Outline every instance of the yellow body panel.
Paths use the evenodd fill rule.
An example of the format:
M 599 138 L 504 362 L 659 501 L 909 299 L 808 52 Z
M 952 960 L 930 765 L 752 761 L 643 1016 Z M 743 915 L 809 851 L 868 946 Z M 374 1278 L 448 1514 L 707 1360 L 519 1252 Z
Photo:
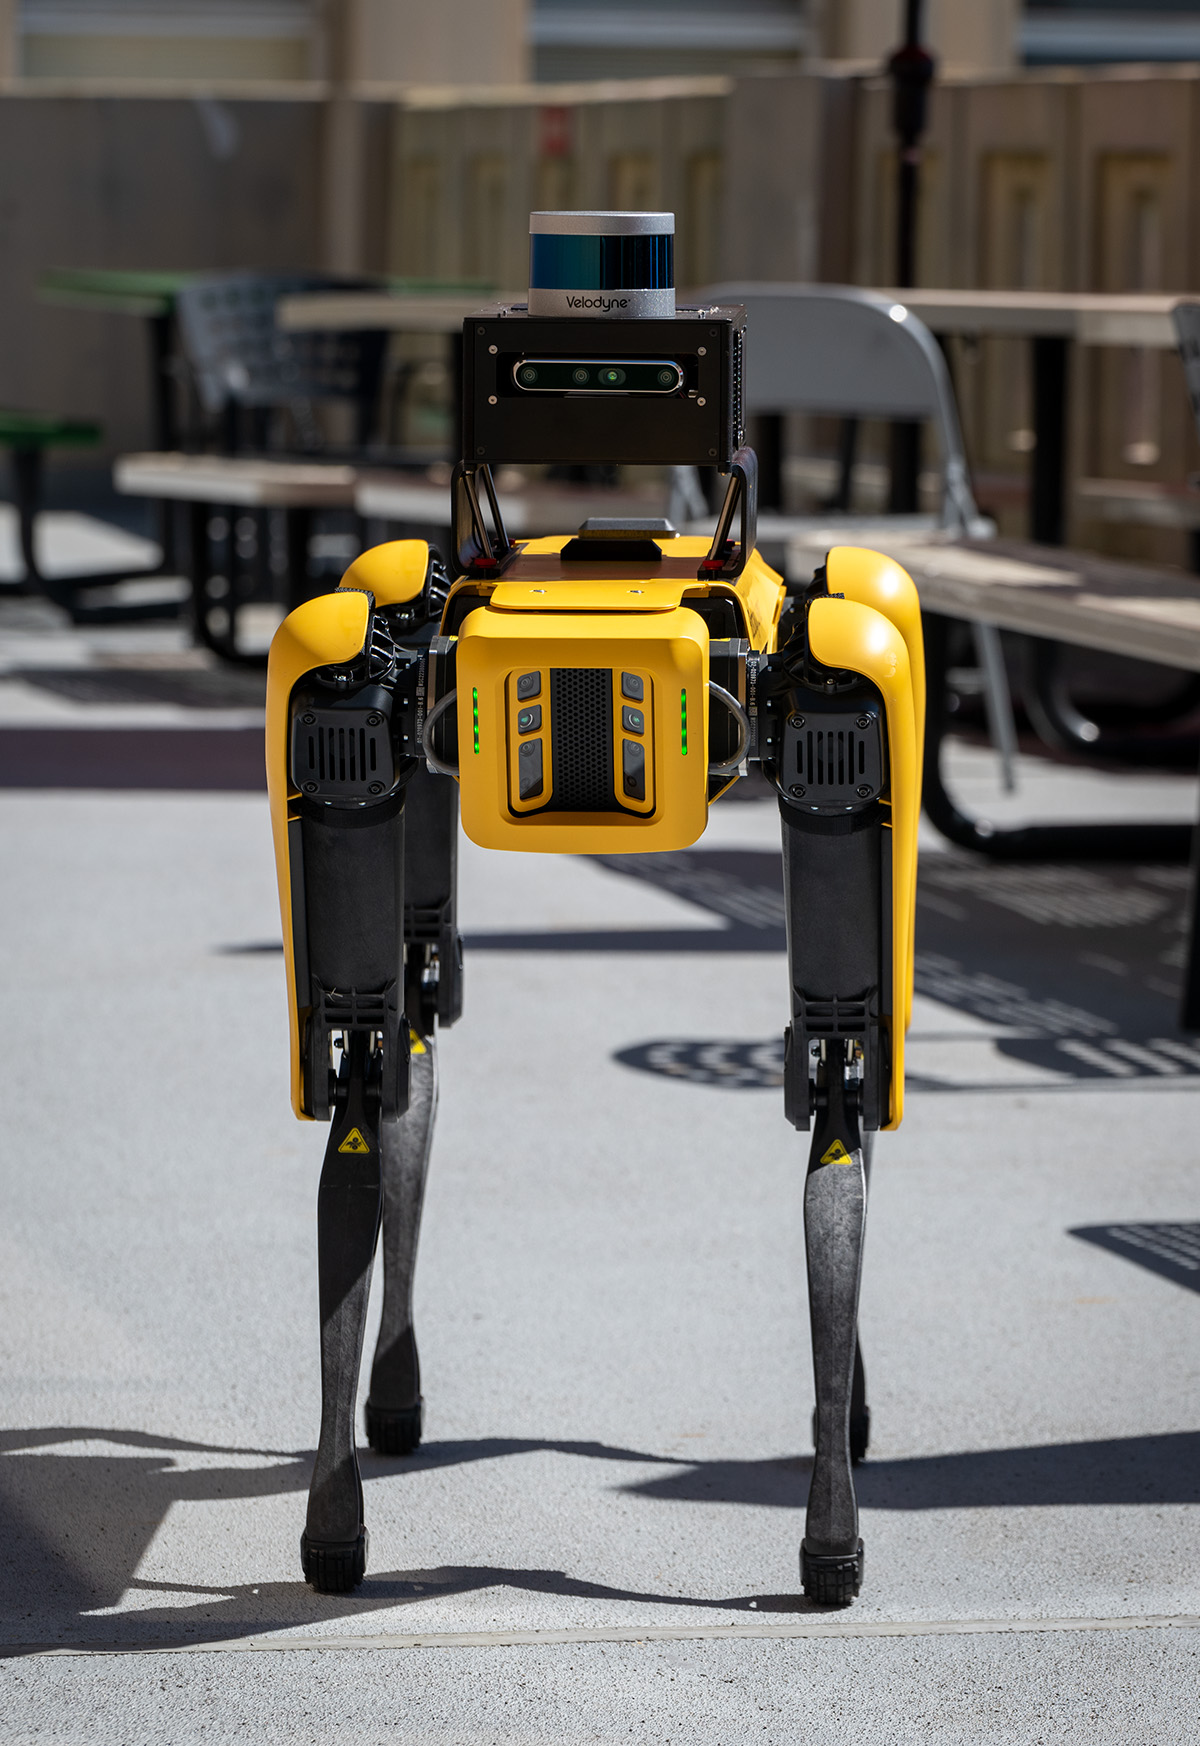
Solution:
M 919 761 L 909 655 L 904 636 L 891 620 L 871 607 L 855 601 L 818 598 L 809 611 L 809 644 L 817 660 L 831 667 L 858 672 L 870 680 L 883 695 L 888 732 L 890 825 L 893 835 L 892 876 L 892 1013 L 887 1015 L 890 1040 L 891 1102 L 886 1128 L 897 1128 L 903 1116 L 904 1039 L 911 996 L 912 965 L 911 920 L 915 898 L 916 838 L 920 806 Z
M 650 612 L 675 610 L 680 604 L 687 584 L 677 579 L 645 578 L 635 572 L 634 578 L 550 580 L 542 583 L 498 582 L 488 601 L 489 610 L 533 612 Z
M 588 564 L 580 563 L 577 574 L 543 581 L 502 579 L 492 584 L 461 578 L 450 591 L 450 601 L 463 587 L 485 592 L 494 611 L 654 612 L 675 609 L 691 598 L 718 595 L 733 599 L 738 605 L 744 634 L 755 651 L 772 652 L 786 595 L 784 582 L 755 549 L 736 580 L 700 580 L 698 576 L 665 577 L 630 569 L 628 574 L 588 577 Z M 690 537 L 661 542 L 665 557 L 700 561 L 709 551 L 709 541 Z M 522 558 L 555 557 L 567 543 L 567 536 L 552 536 L 520 543 Z
M 345 589 L 368 590 L 381 608 L 407 603 L 422 592 L 428 570 L 429 548 L 427 541 L 413 539 L 385 542 L 358 555 L 343 575 L 340 586 Z
M 296 985 L 288 825 L 298 793 L 289 780 L 289 702 L 294 685 L 307 673 L 318 667 L 350 661 L 361 653 L 369 624 L 370 601 L 366 593 L 346 588 L 308 601 L 289 614 L 275 633 L 269 655 L 266 710 L 266 770 L 282 923 L 291 1033 L 291 1093 L 293 1109 L 299 1119 L 311 1119 L 303 1109 L 300 1045 L 300 1012 Z
M 843 593 L 846 598 L 874 608 L 892 621 L 903 636 L 908 653 L 914 706 L 916 741 L 916 786 L 919 797 L 922 781 L 926 696 L 924 646 L 918 591 L 909 574 L 891 558 L 867 548 L 834 547 L 826 558 L 827 585 L 831 594 Z M 912 850 L 912 902 L 908 927 L 911 962 L 915 946 L 916 838 L 914 834 Z M 911 1024 L 912 990 L 911 978 L 907 995 L 905 1024 Z
M 686 848 L 702 835 L 707 817 L 708 629 L 687 599 L 718 594 L 737 600 L 750 646 L 772 652 L 786 595 L 781 578 L 754 552 L 737 581 L 631 576 L 559 579 L 474 586 L 482 598 L 458 628 L 456 671 L 462 821 L 468 835 L 483 847 L 559 853 L 638 852 Z M 812 654 L 831 667 L 858 672 L 878 686 L 884 700 L 888 731 L 893 877 L 891 1075 L 890 1129 L 902 1118 L 904 1034 L 911 1008 L 914 903 L 924 696 L 923 648 L 916 591 L 903 568 L 878 553 L 842 546 L 828 554 L 828 587 L 843 599 L 817 599 L 809 611 Z M 276 855 L 292 1037 L 292 1102 L 301 1120 L 301 1012 L 295 978 L 288 826 L 298 797 L 288 774 L 289 706 L 293 687 L 312 669 L 353 660 L 364 649 L 373 595 L 381 607 L 414 599 L 426 581 L 429 548 L 422 541 L 396 541 L 371 549 L 351 565 L 339 590 L 307 602 L 283 621 L 271 645 L 267 691 L 267 775 Z M 614 770 L 621 769 L 620 674 L 632 671 L 645 682 L 646 799 L 610 813 L 537 813 L 553 789 L 550 670 L 583 667 L 613 671 Z M 536 668 L 543 678 L 546 791 L 524 804 L 517 796 L 514 675 Z M 670 541 L 669 555 L 699 560 L 708 549 L 705 540 Z M 522 546 L 529 557 L 556 554 L 566 541 L 558 536 Z M 681 722 L 681 693 L 687 704 L 686 752 Z
M 758 551 L 754 550 L 735 583 L 722 585 L 734 591 L 741 605 L 746 624 L 746 633 L 752 648 L 757 651 L 772 652 L 775 647 L 780 617 L 786 598 L 786 590 L 782 579 L 762 558 Z
M 623 853 L 688 847 L 701 836 L 707 819 L 708 637 L 705 623 L 688 608 L 643 614 L 502 612 L 483 606 L 468 615 L 460 629 L 456 659 L 460 797 L 463 829 L 480 847 L 558 853 Z M 630 670 L 650 676 L 647 793 L 654 811 L 594 813 L 554 812 L 528 817 L 528 808 L 509 806 L 512 778 L 510 680 L 517 672 L 538 670 L 548 678 L 552 668 Z M 553 724 L 547 713 L 545 735 L 546 800 L 550 790 Z M 541 693 L 543 708 L 549 706 L 548 683 Z M 685 698 L 687 729 L 685 741 L 681 716 Z

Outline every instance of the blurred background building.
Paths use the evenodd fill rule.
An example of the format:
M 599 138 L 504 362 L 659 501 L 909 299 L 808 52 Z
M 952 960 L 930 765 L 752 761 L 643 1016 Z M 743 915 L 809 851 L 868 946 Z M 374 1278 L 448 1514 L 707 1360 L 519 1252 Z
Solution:
M 0 0 L 0 402 L 102 419 L 108 453 L 147 442 L 150 398 L 144 342 L 134 324 L 50 303 L 38 291 L 47 269 L 73 267 L 194 269 L 324 267 L 517 289 L 525 282 L 527 214 L 534 206 L 669 207 L 678 213 L 680 284 L 698 286 L 726 277 L 889 284 L 894 272 L 894 153 L 884 61 L 901 36 L 903 0 L 657 0 L 624 5 L 592 0 L 201 0 Z M 927 0 L 927 40 L 939 59 L 922 170 L 917 282 L 948 287 L 1195 291 L 1200 287 L 1200 0 L 1156 0 L 1154 5 Z M 1085 354 L 1072 380 L 1074 477 L 1179 484 L 1200 462 L 1175 359 L 1133 350 Z M 1022 527 L 1032 423 L 1023 346 L 995 338 L 950 346 L 980 498 L 1005 527 Z M 1094 500 L 1076 491 L 1067 535 L 1073 542 L 1186 563 L 1184 531 L 1098 521 Z

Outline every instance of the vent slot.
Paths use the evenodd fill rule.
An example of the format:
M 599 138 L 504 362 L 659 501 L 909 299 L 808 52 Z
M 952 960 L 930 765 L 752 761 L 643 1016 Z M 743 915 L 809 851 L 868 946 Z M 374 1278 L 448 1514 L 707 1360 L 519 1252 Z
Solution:
M 553 756 L 553 810 L 580 812 L 601 812 L 617 810 L 613 769 L 612 671 L 607 669 L 552 669 L 550 677 L 551 724 Z
M 840 791 L 855 787 L 864 781 L 867 769 L 867 742 L 862 733 L 853 729 L 834 728 L 822 729 L 808 729 L 797 737 L 797 780 L 810 788 Z

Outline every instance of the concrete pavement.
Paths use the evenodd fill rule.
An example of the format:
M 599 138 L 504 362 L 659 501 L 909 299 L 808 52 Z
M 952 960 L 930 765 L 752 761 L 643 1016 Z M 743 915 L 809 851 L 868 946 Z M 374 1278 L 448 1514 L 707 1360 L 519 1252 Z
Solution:
M 0 1226 L 0 1511 L 7 1553 L 0 1565 L 0 1740 L 348 1740 L 742 1742 L 1191 1741 L 1200 1668 L 1198 1295 L 1190 1288 L 1200 1058 L 1172 1022 L 1182 896 L 1177 869 L 1064 869 L 1015 884 L 933 847 L 925 868 L 909 1115 L 876 1149 L 862 1317 L 874 1426 L 860 1485 L 868 1579 L 849 1613 L 814 1614 L 798 1596 L 797 1558 L 812 1441 L 800 1207 L 805 1142 L 785 1125 L 776 1079 L 786 996 L 778 930 L 777 821 L 770 801 L 722 804 L 698 848 L 661 866 L 462 853 L 468 1011 L 442 1041 L 443 1093 L 417 1280 L 427 1442 L 409 1461 L 364 1460 L 372 1544 L 368 1581 L 355 1597 L 315 1597 L 299 1580 L 297 1546 L 318 1409 L 313 1202 L 324 1137 L 287 1110 L 285 1013 L 265 800 L 190 783 L 178 791 L 8 787 L 2 795 L 4 1218 Z M 186 702 L 101 698 L 29 677 L 70 665 L 46 628 L 14 633 L 0 647 L 0 750 L 20 744 L 49 697 L 61 732 L 239 733 Z M 1105 783 L 1106 805 L 1189 814 L 1195 785 L 1140 777 Z M 135 672 L 123 632 L 71 642 L 83 671 Z M 1044 806 L 1078 806 L 1080 777 L 1034 766 Z M 163 629 L 140 646 L 150 668 L 189 666 Z M 982 794 L 991 765 L 966 749 L 956 774 Z

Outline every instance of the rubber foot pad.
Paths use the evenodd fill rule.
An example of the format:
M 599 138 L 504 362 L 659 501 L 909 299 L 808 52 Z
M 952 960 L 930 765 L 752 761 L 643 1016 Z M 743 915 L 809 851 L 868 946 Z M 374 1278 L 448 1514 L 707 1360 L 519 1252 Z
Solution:
M 864 1560 L 863 1542 L 859 1540 L 856 1553 L 840 1555 L 812 1555 L 802 1542 L 800 1560 L 803 1593 L 815 1603 L 824 1606 L 847 1606 L 859 1594 L 863 1578 Z
M 355 1541 L 327 1542 L 310 1540 L 307 1532 L 302 1534 L 300 1544 L 302 1569 L 306 1581 L 319 1593 L 348 1593 L 358 1587 L 365 1577 L 369 1539 L 367 1529 L 363 1527 Z
M 388 1456 L 402 1456 L 413 1452 L 421 1442 L 423 1426 L 423 1398 L 413 1406 L 399 1409 L 376 1408 L 368 1399 L 365 1409 L 365 1427 L 368 1444 L 378 1454 Z

